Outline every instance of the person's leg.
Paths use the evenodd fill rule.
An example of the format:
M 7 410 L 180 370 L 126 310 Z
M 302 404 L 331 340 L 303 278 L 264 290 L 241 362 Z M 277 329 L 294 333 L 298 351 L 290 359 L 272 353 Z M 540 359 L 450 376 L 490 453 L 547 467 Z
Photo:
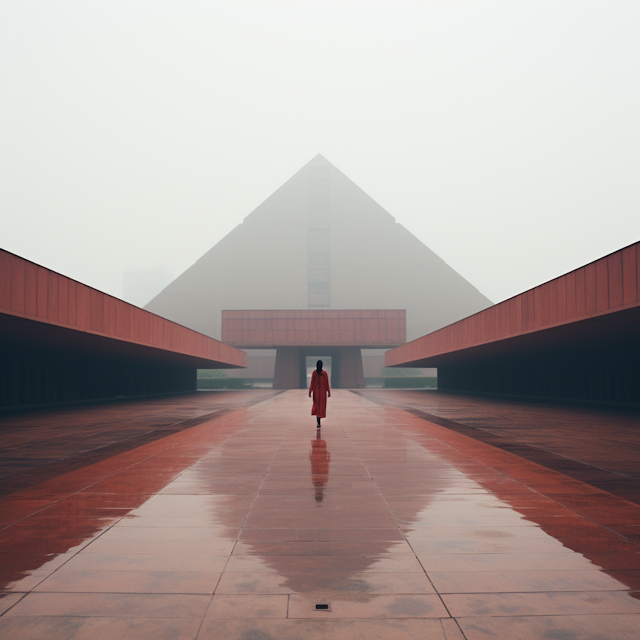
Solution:
M 319 416 L 317 416 L 317 427 L 320 428 L 321 426 L 321 420 Z

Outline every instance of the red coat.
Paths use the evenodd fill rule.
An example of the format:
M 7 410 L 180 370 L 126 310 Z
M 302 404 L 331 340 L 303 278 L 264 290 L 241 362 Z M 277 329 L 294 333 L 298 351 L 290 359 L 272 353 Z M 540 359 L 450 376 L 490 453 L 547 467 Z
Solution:
M 324 419 L 326 416 L 326 406 L 327 398 L 331 395 L 330 391 L 329 378 L 326 370 L 322 370 L 319 376 L 316 369 L 314 370 L 311 377 L 311 382 L 309 390 L 309 396 L 313 395 L 313 404 L 311 414 Z

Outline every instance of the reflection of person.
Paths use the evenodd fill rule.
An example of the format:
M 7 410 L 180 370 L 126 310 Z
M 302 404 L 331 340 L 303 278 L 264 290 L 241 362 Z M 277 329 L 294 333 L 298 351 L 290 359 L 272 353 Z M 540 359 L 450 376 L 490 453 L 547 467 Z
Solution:
M 322 361 L 318 359 L 316 367 L 312 374 L 309 392 L 309 397 L 313 396 L 313 402 L 311 414 L 316 416 L 317 420 L 317 427 L 321 428 L 321 418 L 326 417 L 326 407 L 327 397 L 331 396 L 328 375 L 326 371 L 322 369 Z
M 315 501 L 323 501 L 323 488 L 328 484 L 329 474 L 330 452 L 327 451 L 327 446 L 326 441 L 320 438 L 320 431 L 317 438 L 311 441 L 312 448 L 310 454 L 312 481 L 315 491 Z

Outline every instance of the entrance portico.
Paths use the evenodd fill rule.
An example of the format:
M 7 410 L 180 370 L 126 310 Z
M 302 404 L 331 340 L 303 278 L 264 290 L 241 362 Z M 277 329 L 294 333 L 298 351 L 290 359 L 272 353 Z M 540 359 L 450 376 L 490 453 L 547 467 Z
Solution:
M 279 389 L 305 388 L 306 384 L 306 357 L 331 357 L 331 386 L 337 388 L 364 388 L 364 377 L 361 352 L 362 348 L 378 349 L 399 346 L 406 342 L 406 310 L 224 310 L 222 314 L 222 342 L 241 349 L 276 349 L 276 360 L 273 387 Z

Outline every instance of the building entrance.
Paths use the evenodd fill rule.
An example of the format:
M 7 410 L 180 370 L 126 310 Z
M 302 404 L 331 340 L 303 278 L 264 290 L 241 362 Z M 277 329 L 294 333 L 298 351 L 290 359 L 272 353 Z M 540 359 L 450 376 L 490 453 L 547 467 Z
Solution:
M 329 372 L 331 388 L 365 388 L 361 348 L 392 348 L 406 343 L 406 314 L 404 310 L 244 310 L 232 311 L 222 311 L 222 342 L 243 349 L 276 349 L 276 358 L 273 387 L 279 389 L 309 388 L 310 374 L 319 358 L 323 361 L 323 367 Z

